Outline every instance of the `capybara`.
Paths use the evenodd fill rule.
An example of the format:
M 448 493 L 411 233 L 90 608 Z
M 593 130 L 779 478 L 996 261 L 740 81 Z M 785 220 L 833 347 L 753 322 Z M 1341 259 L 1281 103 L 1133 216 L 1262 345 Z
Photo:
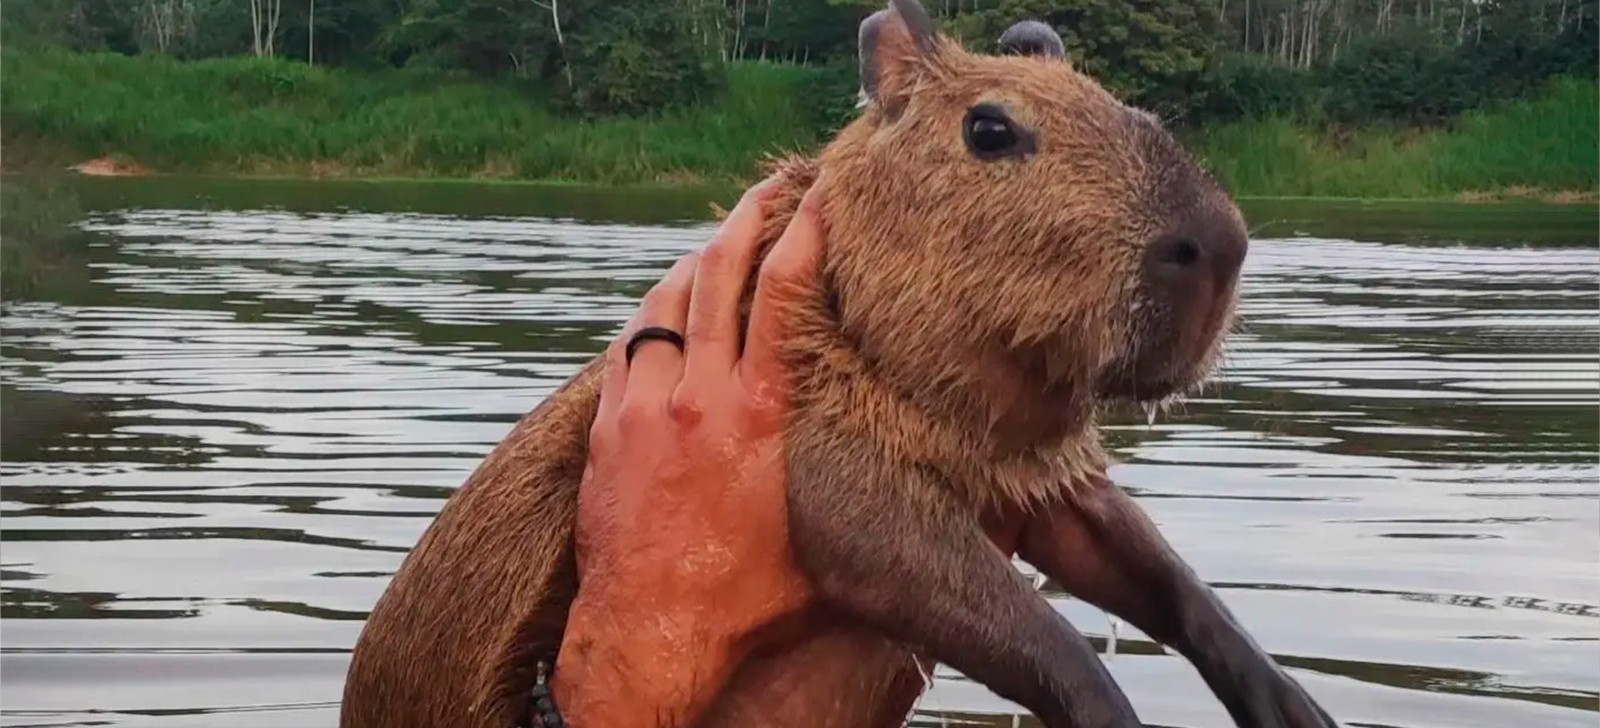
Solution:
M 1257 645 L 1109 480 L 1096 429 L 1097 409 L 1116 401 L 1154 402 L 1182 394 L 1209 374 L 1232 320 L 1247 237 L 1239 209 L 1152 115 L 1124 104 L 1068 62 L 1056 32 L 1039 22 L 1021 22 L 1002 37 L 1000 55 L 974 55 L 940 33 L 916 0 L 896 0 L 864 21 L 859 32 L 863 112 L 814 158 L 789 157 L 773 164 L 781 188 L 766 210 L 765 245 L 775 242 L 813 180 L 825 173 L 828 238 L 823 272 L 783 354 L 796 374 L 787 434 L 791 549 L 819 596 L 797 620 L 807 627 L 742 664 L 701 725 L 861 727 L 898 725 L 928 666 L 941 661 L 1032 712 L 1053 728 L 1133 728 L 1139 719 L 1091 647 L 1009 562 L 1012 552 L 1189 657 L 1241 726 L 1325 726 L 1333 722 Z M 524 418 L 447 502 L 374 607 L 351 660 L 340 723 L 345 728 L 509 728 L 523 717 L 537 661 L 555 656 L 576 586 L 572 524 L 604 359 L 598 357 Z M 996 543 L 985 526 L 1017 519 L 1008 543 Z

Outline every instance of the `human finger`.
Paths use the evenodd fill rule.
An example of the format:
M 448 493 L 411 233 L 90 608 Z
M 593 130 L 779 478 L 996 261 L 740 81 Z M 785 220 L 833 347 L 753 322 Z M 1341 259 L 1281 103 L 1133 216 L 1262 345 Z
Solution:
M 637 308 L 625 323 L 622 329 L 604 350 L 598 407 L 591 433 L 591 440 L 595 431 L 614 420 L 626 387 L 627 371 L 627 364 L 625 360 L 625 348 L 630 337 L 640 326 L 639 312 Z
M 674 391 L 683 371 L 684 352 L 672 342 L 656 338 L 636 340 L 638 332 L 651 327 L 662 328 L 681 336 L 684 329 L 695 272 L 699 258 L 698 253 L 691 252 L 678 260 L 661 280 L 647 292 L 636 316 L 639 326 L 624 338 L 624 365 L 627 372 L 622 404 L 623 409 L 651 402 L 665 403 Z M 629 362 L 627 348 L 631 345 L 635 350 Z
M 765 220 L 762 204 L 776 188 L 771 177 L 748 190 L 703 251 L 695 276 L 688 316 L 686 336 L 688 343 L 685 382 L 715 383 L 725 379 L 736 363 L 740 344 L 739 304 L 753 265 Z
M 754 384 L 777 382 L 783 373 L 779 357 L 782 345 L 789 334 L 787 316 L 805 293 L 817 272 L 823 256 L 825 227 L 821 216 L 824 196 L 823 180 L 819 178 L 807 191 L 791 221 L 762 264 L 758 277 L 744 353 L 739 365 L 742 378 Z

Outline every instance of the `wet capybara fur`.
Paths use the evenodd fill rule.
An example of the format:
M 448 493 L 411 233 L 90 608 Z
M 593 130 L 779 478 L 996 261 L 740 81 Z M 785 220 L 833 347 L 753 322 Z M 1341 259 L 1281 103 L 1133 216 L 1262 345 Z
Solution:
M 940 34 L 915 0 L 895 0 L 860 27 L 863 112 L 815 158 L 788 157 L 773 164 L 780 188 L 767 205 L 762 250 L 776 241 L 812 181 L 825 172 L 827 243 L 822 275 L 801 306 L 784 354 L 795 370 L 794 408 L 787 431 L 791 541 L 796 562 L 816 586 L 817 602 L 796 619 L 806 628 L 761 650 L 740 668 L 699 725 L 863 727 L 898 725 L 932 663 L 941 661 L 1034 713 L 1052 728 L 1140 725 L 1093 649 L 1010 564 L 1013 549 L 1064 584 L 1136 580 L 1111 600 L 1154 637 L 1175 639 L 1242 726 L 1332 724 L 1242 631 L 1199 580 L 1149 531 L 1108 524 L 1089 548 L 1049 530 L 1046 514 L 1094 499 L 1118 504 L 1097 437 L 1096 410 L 1109 401 L 1154 402 L 1182 394 L 1208 375 L 1231 323 L 1247 236 L 1237 207 L 1152 115 L 1123 104 L 1066 60 L 1059 37 L 1043 23 L 1021 22 L 1001 38 L 1002 54 L 976 56 Z M 352 658 L 344 696 L 342 728 L 509 728 L 522 719 L 537 660 L 554 658 L 576 587 L 573 534 L 577 495 L 604 362 L 597 358 L 523 419 L 447 502 L 374 607 Z M 1030 520 L 1018 543 L 998 548 L 987 528 L 1008 512 Z M 1094 582 L 1069 576 L 1092 548 L 1128 555 L 1128 563 L 1098 563 Z

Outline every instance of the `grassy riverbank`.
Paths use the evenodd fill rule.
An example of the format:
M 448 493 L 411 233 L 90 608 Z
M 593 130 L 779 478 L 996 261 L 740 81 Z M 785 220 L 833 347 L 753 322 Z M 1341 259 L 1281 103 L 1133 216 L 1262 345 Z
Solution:
M 508 82 L 493 83 L 456 76 L 394 70 L 369 72 L 309 67 L 300 63 L 243 58 L 182 62 L 153 56 L 135 57 L 55 52 L 4 53 L 5 84 L 0 89 L 0 120 L 8 154 L 28 155 L 17 164 L 69 164 L 106 154 L 121 155 L 159 172 L 179 172 L 351 176 L 512 178 L 617 183 L 740 178 L 763 152 L 811 144 L 816 136 L 801 93 L 815 71 L 793 66 L 745 64 L 731 69 L 726 90 L 714 103 L 644 119 L 612 118 L 581 120 L 558 114 L 536 88 Z
M 761 155 L 816 144 L 852 89 L 835 75 L 810 67 L 749 63 L 731 65 L 725 90 L 710 103 L 642 118 L 578 118 L 562 113 L 535 87 L 408 71 L 365 72 L 246 58 L 183 62 L 163 58 L 5 50 L 5 84 L 0 89 L 5 168 L 63 166 L 107 154 L 159 171 L 258 175 L 526 179 L 611 183 L 748 181 Z M 1419 130 L 1398 126 L 1374 126 L 1335 133 L 1280 119 L 1216 125 L 1188 133 L 1190 145 L 1241 195 L 1424 198 L 1522 196 L 1593 200 L 1600 166 L 1600 95 L 1593 80 L 1558 79 L 1537 96 L 1466 115 L 1445 129 Z
M 1572 201 L 1594 200 L 1600 171 L 1600 90 L 1593 79 L 1557 78 L 1538 95 L 1485 110 L 1468 112 L 1445 129 L 1421 130 L 1392 125 L 1376 125 L 1343 133 L 1313 132 L 1288 120 L 1278 119 L 1226 124 L 1199 130 L 1190 137 L 1191 147 L 1241 194 L 1281 196 L 1490 199 L 1501 196 L 1530 196 Z

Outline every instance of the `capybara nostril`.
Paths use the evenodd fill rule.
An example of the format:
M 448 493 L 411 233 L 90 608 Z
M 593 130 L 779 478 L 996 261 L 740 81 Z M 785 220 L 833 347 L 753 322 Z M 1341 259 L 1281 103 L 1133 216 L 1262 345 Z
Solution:
M 1193 267 L 1198 261 L 1201 255 L 1198 244 L 1188 238 L 1178 238 L 1165 243 L 1158 253 L 1162 259 L 1162 262 L 1185 269 Z
M 1238 221 L 1218 215 L 1205 215 L 1188 223 L 1175 233 L 1164 236 L 1151 244 L 1146 252 L 1146 271 L 1153 283 L 1186 286 L 1207 283 L 1226 290 L 1235 280 L 1247 252 L 1247 236 Z

